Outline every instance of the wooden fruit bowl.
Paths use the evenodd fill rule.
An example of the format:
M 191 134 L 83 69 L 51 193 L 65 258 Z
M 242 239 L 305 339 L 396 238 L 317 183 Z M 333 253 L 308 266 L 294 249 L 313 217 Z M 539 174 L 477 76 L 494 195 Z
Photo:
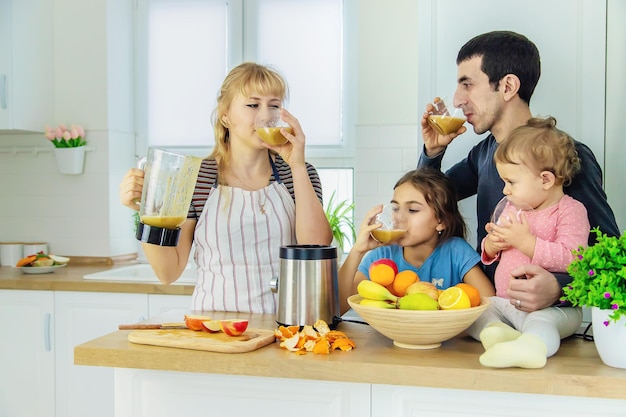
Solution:
M 429 349 L 438 348 L 443 342 L 456 336 L 468 328 L 487 308 L 489 301 L 483 297 L 479 306 L 466 309 L 454 310 L 409 310 L 389 309 L 377 307 L 360 305 L 361 296 L 357 294 L 348 297 L 348 303 L 359 315 L 365 321 L 378 332 L 391 339 L 396 347 L 411 349 Z

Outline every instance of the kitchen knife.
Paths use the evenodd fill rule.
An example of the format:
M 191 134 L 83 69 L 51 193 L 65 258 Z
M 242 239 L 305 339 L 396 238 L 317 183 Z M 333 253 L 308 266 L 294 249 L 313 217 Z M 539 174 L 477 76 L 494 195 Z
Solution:
M 119 330 L 133 330 L 156 329 L 185 329 L 187 328 L 184 322 L 172 322 L 170 323 L 144 323 L 124 324 L 117 325 Z

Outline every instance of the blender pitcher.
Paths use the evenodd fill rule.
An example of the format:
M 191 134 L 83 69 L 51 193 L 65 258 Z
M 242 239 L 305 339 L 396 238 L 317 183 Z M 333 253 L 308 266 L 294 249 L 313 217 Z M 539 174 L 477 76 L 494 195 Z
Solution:
M 193 194 L 202 158 L 191 156 L 185 156 L 155 148 L 149 148 L 147 157 L 143 158 L 139 161 L 139 168 L 145 171 L 143 187 L 139 213 L 140 221 L 136 236 L 139 241 L 162 246 L 177 246 L 180 232 L 180 227 L 186 219 Z

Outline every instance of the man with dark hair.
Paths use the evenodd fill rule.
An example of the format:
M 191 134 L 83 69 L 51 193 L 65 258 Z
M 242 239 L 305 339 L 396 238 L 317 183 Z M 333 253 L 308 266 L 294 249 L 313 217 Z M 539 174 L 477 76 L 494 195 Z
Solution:
M 472 148 L 467 156 L 449 169 L 446 174 L 451 177 L 456 187 L 459 200 L 477 194 L 478 243 L 488 234 L 484 226 L 490 221 L 493 210 L 503 196 L 502 190 L 504 185 L 496 170 L 493 156 L 498 144 L 504 140 L 514 128 L 525 124 L 532 116 L 529 103 L 540 76 L 541 69 L 539 52 L 534 44 L 524 36 L 510 31 L 495 31 L 476 36 L 462 47 L 457 56 L 458 77 L 454 104 L 460 106 L 476 134 L 490 132 L 488 136 Z M 582 168 L 565 189 L 565 193 L 582 202 L 586 206 L 591 227 L 599 227 L 602 232 L 616 237 L 620 232 L 602 186 L 602 171 L 593 153 L 585 144 L 575 141 Z M 562 293 L 562 287 L 572 279 L 566 274 L 553 274 L 535 265 L 527 265 L 511 271 L 512 276 L 526 276 L 527 280 L 512 280 L 508 292 L 512 302 L 523 311 L 533 311 L 558 303 Z M 439 169 L 447 146 L 458 136 L 467 131 L 463 125 L 456 133 L 441 136 L 429 126 L 427 119 L 433 105 L 428 105 L 421 121 L 424 149 L 418 161 L 418 167 L 429 166 Z M 492 280 L 495 265 L 485 271 Z M 594 244 L 595 235 L 591 234 L 589 243 Z

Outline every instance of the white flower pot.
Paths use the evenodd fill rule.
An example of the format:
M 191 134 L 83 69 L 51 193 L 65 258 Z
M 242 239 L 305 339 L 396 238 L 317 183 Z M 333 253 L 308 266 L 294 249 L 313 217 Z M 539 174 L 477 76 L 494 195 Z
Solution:
M 61 174 L 74 175 L 82 174 L 84 166 L 85 154 L 85 146 L 79 146 L 81 147 L 67 148 L 55 148 L 54 151 L 56 158 L 59 171 Z
M 604 310 L 596 307 L 592 307 L 592 322 L 594 342 L 599 355 L 603 363 L 612 367 L 626 369 L 626 352 L 623 350 L 626 345 L 626 317 L 621 317 L 618 322 L 611 322 L 608 326 L 604 326 L 604 322 L 609 320 L 608 316 L 613 310 Z

